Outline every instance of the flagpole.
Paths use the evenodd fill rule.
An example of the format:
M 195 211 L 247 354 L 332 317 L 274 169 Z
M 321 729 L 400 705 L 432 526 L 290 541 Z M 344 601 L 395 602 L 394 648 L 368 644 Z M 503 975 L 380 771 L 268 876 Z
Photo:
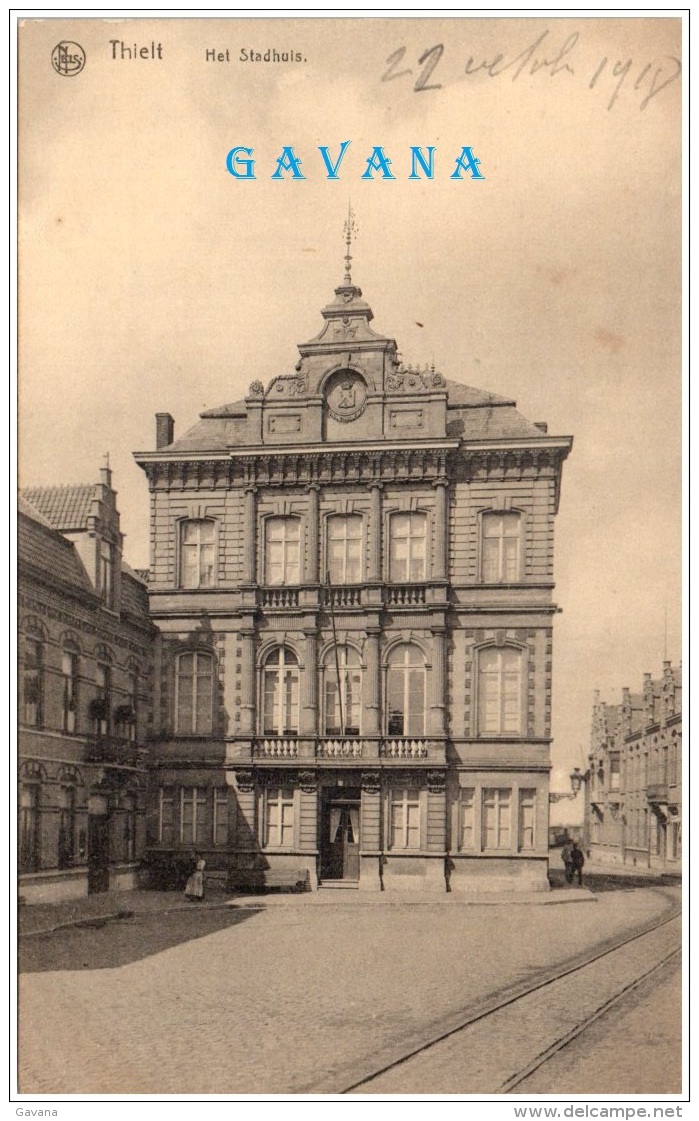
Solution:
M 339 656 L 334 609 L 332 589 L 330 578 L 329 569 L 326 572 L 326 581 L 328 589 L 328 598 L 334 644 L 336 673 L 337 679 L 341 737 L 344 738 L 344 718 L 343 713 L 342 690 L 340 675 Z

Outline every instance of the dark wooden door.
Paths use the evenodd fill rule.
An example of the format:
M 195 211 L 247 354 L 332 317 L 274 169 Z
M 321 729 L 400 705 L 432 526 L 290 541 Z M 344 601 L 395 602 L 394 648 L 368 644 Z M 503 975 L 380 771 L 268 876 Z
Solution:
M 109 819 L 107 815 L 99 815 L 89 814 L 88 819 L 88 893 L 95 893 L 107 891 L 109 886 Z
M 331 880 L 359 880 L 359 824 L 360 810 L 359 803 L 353 804 L 330 803 L 325 817 L 324 832 L 327 839 L 320 877 Z

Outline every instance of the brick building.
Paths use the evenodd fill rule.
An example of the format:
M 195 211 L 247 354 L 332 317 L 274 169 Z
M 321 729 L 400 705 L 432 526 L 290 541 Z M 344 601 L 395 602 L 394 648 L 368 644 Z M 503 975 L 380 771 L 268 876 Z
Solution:
M 514 402 L 402 363 L 394 340 L 373 332 L 372 312 L 348 274 L 323 313 L 319 335 L 300 346 L 294 370 L 267 385 L 253 381 L 246 399 L 202 413 L 198 424 L 176 440 L 171 415 L 158 414 L 156 450 L 134 456 L 148 477 L 151 502 L 150 609 L 158 633 L 155 658 L 154 768 L 152 773 L 148 843 L 150 859 L 167 863 L 197 850 L 232 886 L 307 869 L 311 885 L 343 882 L 364 889 L 547 889 L 554 529 L 563 461 L 573 442 L 521 417 Z
M 18 837 L 19 893 L 28 903 L 65 899 L 95 891 L 135 886 L 138 865 L 144 851 L 147 762 L 146 736 L 149 716 L 152 636 L 145 582 L 123 562 L 118 510 L 109 469 L 102 469 L 100 484 L 32 488 L 22 492 L 18 506 L 18 596 L 19 666 L 18 743 L 19 784 Z
M 682 702 L 681 670 L 664 661 L 662 678 L 654 679 L 650 673 L 645 674 L 642 691 L 636 694 L 624 687 L 620 704 L 608 705 L 596 692 L 593 710 L 586 803 L 587 830 L 591 855 L 603 862 L 655 868 L 670 872 L 679 871 L 681 867 L 682 769 Z

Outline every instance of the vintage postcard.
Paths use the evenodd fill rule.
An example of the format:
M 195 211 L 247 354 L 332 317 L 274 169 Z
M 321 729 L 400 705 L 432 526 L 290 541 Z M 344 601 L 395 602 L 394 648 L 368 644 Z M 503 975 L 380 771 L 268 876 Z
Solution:
M 683 1099 L 681 946 L 682 804 L 682 13 L 600 16 L 541 11 L 524 16 L 159 14 L 16 12 L 18 281 L 17 720 L 18 1025 L 16 1099 L 53 1116 L 67 1099 L 214 1100 L 254 1096 L 450 1096 L 487 1101 L 505 1117 L 518 1101 L 558 1098 L 561 1117 L 588 1116 L 618 1095 L 671 1118 Z

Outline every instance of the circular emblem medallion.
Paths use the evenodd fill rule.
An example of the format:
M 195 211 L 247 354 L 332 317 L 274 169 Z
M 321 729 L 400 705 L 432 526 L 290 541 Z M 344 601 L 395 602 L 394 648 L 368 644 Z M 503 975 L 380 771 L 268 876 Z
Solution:
M 337 421 L 346 422 L 354 420 L 362 414 L 366 406 L 366 385 L 363 379 L 354 371 L 342 370 L 333 375 L 328 384 L 326 392 L 326 400 L 329 414 Z
M 79 44 L 71 41 L 61 41 L 54 48 L 51 55 L 52 66 L 57 73 L 62 76 L 71 77 L 80 73 L 85 65 L 86 58 L 84 50 Z

